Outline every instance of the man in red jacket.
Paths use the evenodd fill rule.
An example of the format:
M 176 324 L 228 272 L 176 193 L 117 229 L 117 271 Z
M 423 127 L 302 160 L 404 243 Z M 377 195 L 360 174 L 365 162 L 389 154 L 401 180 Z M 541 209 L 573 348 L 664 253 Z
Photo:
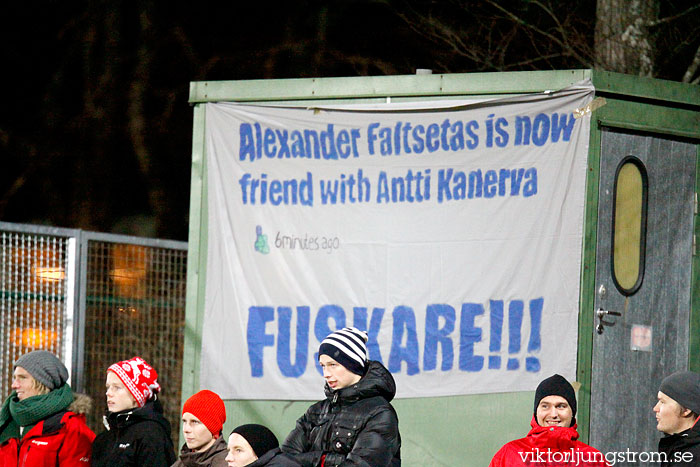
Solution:
M 91 447 L 95 434 L 86 426 L 84 414 L 72 411 L 76 406 L 72 390 L 66 382 L 68 378 L 68 371 L 61 361 L 49 351 L 39 350 L 21 356 L 15 363 L 12 386 L 13 391 L 0 408 L 0 465 L 7 467 L 85 467 L 90 465 Z
M 575 417 L 577 405 L 574 389 L 566 379 L 556 374 L 540 382 L 536 391 L 533 417 L 531 423 L 532 428 L 526 437 L 506 443 L 494 456 L 489 467 L 544 466 L 574 466 L 605 467 L 609 465 L 602 454 L 598 450 L 579 441 L 576 429 Z

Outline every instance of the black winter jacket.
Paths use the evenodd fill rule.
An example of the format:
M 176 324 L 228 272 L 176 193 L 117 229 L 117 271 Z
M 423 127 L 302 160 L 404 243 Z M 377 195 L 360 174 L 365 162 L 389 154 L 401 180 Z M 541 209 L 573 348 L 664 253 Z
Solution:
M 92 467 L 118 467 L 122 466 L 145 467 L 170 467 L 176 460 L 174 449 L 170 436 L 170 424 L 162 415 L 163 411 L 160 402 L 156 400 L 150 400 L 141 408 L 106 414 L 105 421 L 107 431 L 100 433 L 94 440 L 92 454 Z
M 326 384 L 325 391 L 327 398 L 311 406 L 301 418 L 297 420 L 296 427 L 288 436 L 282 445 L 282 451 L 289 454 L 304 466 L 319 467 L 325 454 L 324 467 L 345 466 L 379 467 L 390 466 L 400 466 L 400 437 L 396 412 L 390 403 L 396 392 L 394 379 L 387 369 L 379 362 L 369 361 L 367 373 L 356 384 L 336 391 L 331 390 Z
M 695 466 L 700 467 L 700 422 L 696 422 L 694 426 L 689 429 L 682 432 L 661 438 L 659 442 L 659 452 L 666 453 L 666 460 L 669 461 L 661 464 L 662 467 L 671 466 Z M 681 456 L 686 456 L 682 458 L 687 460 L 689 456 L 688 452 L 692 454 L 692 459 L 688 462 L 680 462 Z
M 269 451 L 252 463 L 247 465 L 247 467 L 299 467 L 300 464 L 287 455 L 281 452 L 280 447 Z

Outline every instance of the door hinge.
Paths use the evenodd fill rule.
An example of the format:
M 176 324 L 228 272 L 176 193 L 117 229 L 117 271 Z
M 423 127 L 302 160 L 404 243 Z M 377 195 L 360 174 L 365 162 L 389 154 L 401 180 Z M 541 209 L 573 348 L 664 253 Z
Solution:
M 696 191 L 694 194 L 694 215 L 697 215 L 698 213 L 698 194 Z

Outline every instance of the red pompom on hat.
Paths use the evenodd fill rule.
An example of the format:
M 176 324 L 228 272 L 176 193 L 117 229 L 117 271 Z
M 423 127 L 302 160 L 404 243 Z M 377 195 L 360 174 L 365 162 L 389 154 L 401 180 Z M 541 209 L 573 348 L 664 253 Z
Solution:
M 182 414 L 189 413 L 193 415 L 203 423 L 215 438 L 219 437 L 226 419 L 225 405 L 219 395 L 209 390 L 201 390 L 189 398 L 183 406 Z
M 136 401 L 139 407 L 143 407 L 147 401 L 153 397 L 154 393 L 159 392 L 161 388 L 157 381 L 157 373 L 145 360 L 140 357 L 135 357 L 128 360 L 118 362 L 110 366 L 107 371 L 112 371 L 124 384 Z

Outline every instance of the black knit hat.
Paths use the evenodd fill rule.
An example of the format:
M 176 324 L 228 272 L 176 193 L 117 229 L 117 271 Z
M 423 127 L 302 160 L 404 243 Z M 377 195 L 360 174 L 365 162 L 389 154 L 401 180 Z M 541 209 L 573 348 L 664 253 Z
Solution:
M 543 398 L 553 395 L 563 397 L 567 401 L 572 410 L 572 417 L 575 417 L 577 410 L 577 403 L 574 388 L 565 378 L 558 374 L 554 374 L 554 375 L 542 381 L 538 386 L 536 390 L 534 405 L 534 413 L 536 417 L 538 405 Z M 576 419 L 572 418 L 572 426 L 574 423 Z
M 664 378 L 658 390 L 673 399 L 679 404 L 685 408 L 689 409 L 695 413 L 700 415 L 700 375 L 690 371 L 681 371 L 672 374 Z
M 362 376 L 365 374 L 368 357 L 368 353 L 366 345 L 368 338 L 367 333 L 356 328 L 352 327 L 347 327 L 330 334 L 323 340 L 319 349 L 319 357 L 322 355 L 327 355 L 353 373 Z
M 276 437 L 267 427 L 257 424 L 245 424 L 234 429 L 231 434 L 236 433 L 243 437 L 250 445 L 257 457 L 261 457 L 270 450 L 276 449 L 279 445 L 278 439 Z
M 19 357 L 13 366 L 20 367 L 27 371 L 35 380 L 41 383 L 50 390 L 56 389 L 62 386 L 67 380 L 69 376 L 68 371 L 64 364 L 51 352 L 44 350 L 35 350 Z

